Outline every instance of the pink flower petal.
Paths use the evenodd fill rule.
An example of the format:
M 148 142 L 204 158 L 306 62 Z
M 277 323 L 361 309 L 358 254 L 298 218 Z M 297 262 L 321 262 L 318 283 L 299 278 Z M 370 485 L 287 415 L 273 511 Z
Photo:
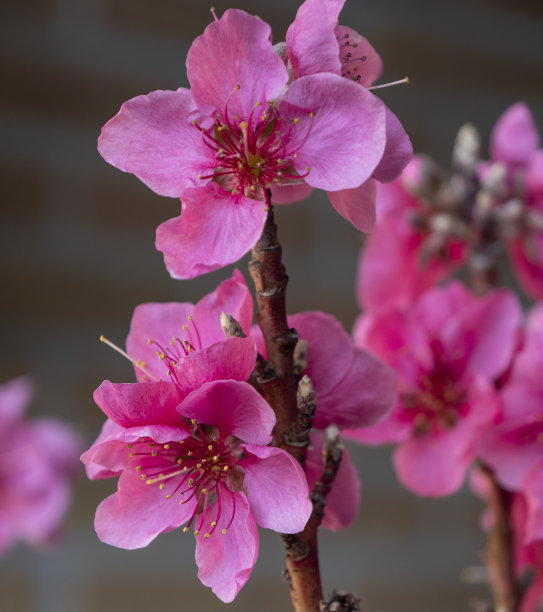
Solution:
M 180 506 L 176 497 L 166 498 L 165 494 L 157 487 L 149 486 L 136 474 L 123 472 L 119 478 L 118 491 L 103 501 L 97 508 L 95 519 L 95 529 L 100 540 L 117 547 L 131 550 L 147 546 L 158 534 L 170 531 L 178 527 L 189 519 L 193 512 L 195 503 L 195 498 Z
M 524 479 L 522 490 L 525 495 L 528 506 L 528 518 L 526 526 L 526 543 L 529 543 L 543 540 L 543 456 L 537 465 L 533 467 Z
M 176 367 L 172 370 L 177 374 L 177 386 L 183 396 L 188 394 L 200 388 L 203 384 L 216 380 L 234 380 L 243 382 L 248 380 L 255 366 L 257 353 L 254 339 L 249 338 L 230 338 L 198 351 L 191 352 L 185 357 L 179 360 Z
M 535 233 L 531 233 L 525 236 L 516 238 L 510 241 L 508 245 L 508 250 L 517 278 L 523 289 L 532 299 L 543 300 L 543 236 Z
M 129 383 L 122 383 L 116 384 L 106 380 L 100 386 L 94 393 L 94 400 L 107 416 L 122 427 L 131 427 L 150 424 L 160 424 L 181 426 L 182 422 L 176 409 L 183 398 L 173 383 L 169 382 Z
M 258 101 L 267 106 L 268 101 L 280 96 L 287 83 L 288 77 L 287 71 L 280 57 L 274 53 L 271 43 L 271 30 L 269 25 L 263 21 L 240 10 L 228 9 L 217 22 L 213 22 L 206 28 L 205 33 L 194 40 L 187 57 L 187 72 L 194 98 L 199 108 L 211 115 L 218 113 L 222 115 L 226 108 L 230 119 L 236 115 L 248 120 Z
M 285 204 L 289 204 L 307 199 L 311 194 L 314 188 L 304 182 L 299 184 L 274 184 L 271 186 L 272 198 L 271 197 L 272 204 L 276 204 L 280 205 Z
M 276 531 L 280 533 L 296 533 L 302 531 L 311 515 L 312 509 L 306 477 L 299 463 L 285 451 L 274 447 L 266 447 L 249 444 L 243 444 L 247 457 L 239 462 L 245 472 L 243 485 L 247 492 L 250 507 L 256 521 L 259 525 Z
M 340 465 L 330 491 L 327 497 L 325 509 L 321 527 L 334 531 L 338 531 L 349 527 L 354 521 L 357 515 L 360 503 L 360 491 L 361 485 L 356 469 L 352 463 L 348 449 L 344 448 Z M 311 435 L 311 445 L 306 458 L 305 469 L 310 490 L 315 484 L 321 477 L 323 469 L 322 453 L 324 436 L 322 432 L 313 431 Z
M 288 56 L 291 62 L 295 78 L 313 74 L 326 72 L 340 74 L 341 69 L 338 44 L 334 28 L 337 23 L 337 15 L 329 15 L 326 2 L 322 0 L 306 0 L 299 8 L 295 19 L 288 29 L 286 37 Z
M 375 224 L 375 217 L 376 181 L 372 177 L 355 189 L 348 189 L 340 191 L 329 191 L 327 194 L 332 205 L 339 214 L 350 222 L 357 229 L 366 233 L 373 231 Z
M 364 87 L 369 87 L 381 76 L 383 69 L 383 62 L 378 54 L 366 38 L 351 28 L 346 26 L 337 26 L 335 29 L 335 35 L 338 41 L 342 76 L 352 79 Z
M 227 604 L 232 601 L 247 581 L 258 556 L 258 531 L 246 497 L 242 492 L 227 492 L 223 490 L 221 494 L 221 515 L 230 518 L 235 511 L 234 518 L 224 535 L 220 530 L 221 524 L 217 523 L 217 530 L 213 531 L 208 539 L 204 538 L 204 534 L 212 531 L 211 522 L 215 514 L 214 509 L 217 505 L 216 501 L 206 513 L 204 521 L 199 530 L 200 534 L 196 537 L 196 562 L 199 568 L 198 577 L 205 586 L 211 587 L 216 596 Z
M 29 377 L 19 377 L 4 383 L 0 387 L 0 425 L 5 428 L 21 419 L 28 404 L 31 400 L 34 394 L 34 385 Z
M 290 85 L 279 106 L 279 112 L 282 118 L 281 127 L 285 141 L 289 142 L 289 155 L 297 154 L 294 166 L 309 185 L 331 191 L 356 188 L 368 179 L 382 158 L 386 141 L 384 104 L 370 92 L 352 82 L 330 73 L 321 73 L 300 78 Z
M 384 152 L 381 160 L 373 173 L 373 178 L 381 182 L 388 183 L 398 178 L 413 156 L 413 150 L 411 142 L 401 123 L 391 110 L 385 106 L 386 116 L 386 143 Z
M 490 152 L 492 160 L 505 162 L 509 167 L 523 166 L 527 164 L 531 155 L 539 147 L 539 134 L 529 109 L 524 103 L 520 102 L 513 105 L 502 114 L 495 125 L 490 139 Z
M 178 411 L 184 416 L 190 419 L 194 418 L 200 423 L 217 427 L 223 438 L 231 434 L 250 443 L 267 445 L 271 440 L 271 433 L 276 422 L 275 414 L 269 405 L 255 389 L 246 383 L 234 381 L 218 381 L 204 384 L 201 388 L 191 393 L 183 402 Z
M 216 166 L 216 161 L 212 152 L 204 143 L 200 131 L 192 122 L 197 116 L 197 110 L 189 90 L 180 89 L 176 91 L 157 91 L 134 98 L 122 105 L 120 112 L 104 126 L 98 142 L 98 149 L 103 158 L 109 163 L 123 171 L 133 173 L 160 196 L 179 197 L 183 189 L 193 184 L 201 173 Z
M 397 408 L 389 416 L 379 423 L 370 427 L 359 428 L 342 431 L 342 435 L 347 439 L 366 445 L 380 445 L 390 443 L 402 442 L 408 439 L 411 435 L 411 424 L 400 418 L 400 414 Z
M 174 278 L 188 279 L 214 270 L 236 261 L 251 249 L 260 238 L 265 222 L 267 213 L 263 202 L 247 198 L 241 195 L 235 196 L 225 191 L 214 182 L 203 188 L 189 189 L 183 192 L 183 204 L 181 216 L 169 220 L 157 227 L 156 248 L 163 252 L 167 269 Z

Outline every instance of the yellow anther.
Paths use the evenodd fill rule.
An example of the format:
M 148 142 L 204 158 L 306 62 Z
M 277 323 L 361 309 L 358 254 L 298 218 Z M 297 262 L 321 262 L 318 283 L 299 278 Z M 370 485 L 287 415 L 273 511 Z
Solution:
M 142 480 L 144 480 L 148 477 L 146 475 L 142 474 L 141 477 Z
M 216 521 L 214 521 L 211 523 L 211 527 L 216 527 Z
M 183 331 L 185 331 L 189 328 L 185 325 L 182 326 Z
M 229 468 L 228 466 L 224 466 L 223 471 L 227 472 L 228 470 L 229 472 Z
M 166 497 L 166 499 L 171 499 L 172 495 L 171 494 L 167 494 Z
M 191 477 L 188 482 L 188 486 L 192 486 L 190 487 L 194 486 L 194 481 Z
M 234 117 L 235 120 L 239 119 L 239 115 L 236 114 Z
M 142 467 L 140 466 L 136 466 L 135 469 L 137 471 L 141 471 Z
M 157 456 L 157 451 L 152 451 L 151 455 L 154 457 Z
M 261 100 L 260 102 L 259 100 L 256 105 L 259 106 L 263 105 L 262 104 Z
M 202 493 L 205 494 L 207 493 L 207 489 L 205 487 L 203 490 L 202 488 Z
M 306 169 L 308 172 L 311 171 L 312 168 L 308 166 L 307 165 Z
M 205 533 L 204 536 L 205 539 L 207 539 L 211 536 L 210 535 L 209 533 Z
M 170 449 L 170 445 L 168 444 L 164 444 L 163 448 L 166 450 L 169 450 Z
M 188 471 L 188 467 L 186 466 L 184 466 L 183 469 L 183 471 Z
M 133 444 L 129 444 L 127 445 L 129 449 L 133 448 Z
M 193 125 L 197 125 L 197 120 L 193 120 L 192 123 Z
M 300 120 L 298 119 L 300 118 L 294 118 L 293 122 L 294 124 L 298 124 Z
M 159 485 L 159 489 L 162 490 L 165 488 L 165 484 L 164 483 L 160 483 Z
M 193 452 L 192 451 L 188 451 L 187 455 L 189 456 L 189 457 L 193 455 Z
M 197 422 L 195 418 L 192 418 L 191 421 L 192 424 L 195 425 L 196 425 Z
M 134 454 L 136 453 L 133 452 L 129 453 L 130 458 L 131 457 L 133 457 L 136 455 Z
M 184 502 L 182 499 L 179 503 L 179 505 L 183 505 L 184 503 Z
M 214 455 L 216 456 L 213 456 L 213 462 L 217 462 L 219 458 L 218 455 Z
M 239 90 L 241 89 L 241 85 L 239 83 L 237 86 L 236 84 L 235 90 Z
M 195 530 L 194 533 L 195 536 L 198 536 L 200 532 L 198 531 L 200 530 Z
M 213 450 L 213 445 L 209 444 L 208 446 L 208 450 L 211 450 L 209 451 Z
M 146 438 L 145 437 L 141 437 L 140 440 L 141 442 L 145 442 L 146 440 Z
M 163 352 L 160 356 L 160 359 L 163 360 L 165 359 L 165 355 Z
M 149 338 L 147 339 L 148 343 L 152 345 L 153 344 L 153 340 Z
M 247 129 L 248 125 L 246 121 L 242 121 L 240 124 L 241 129 Z
M 199 462 L 196 466 L 198 469 L 202 467 L 202 464 L 200 463 Z
M 183 532 L 186 533 L 189 531 L 188 527 L 185 526 L 183 529 Z
M 294 155 L 293 153 L 293 159 L 297 159 L 298 155 L 296 152 Z
M 170 343 L 171 346 L 175 346 L 175 341 L 173 340 L 171 340 Z
M 179 457 L 176 461 L 176 463 L 180 465 L 180 463 L 181 465 L 183 460 L 180 458 Z
M 150 446 L 148 447 L 153 447 L 155 444 L 152 442 L 151 441 L 148 445 Z
M 312 119 L 315 115 L 315 112 L 310 112 L 310 116 Z
M 221 533 L 224 535 L 225 535 L 227 531 L 226 529 L 222 529 Z
M 183 444 L 185 442 L 184 438 L 183 440 L 181 440 L 177 443 L 179 444 Z

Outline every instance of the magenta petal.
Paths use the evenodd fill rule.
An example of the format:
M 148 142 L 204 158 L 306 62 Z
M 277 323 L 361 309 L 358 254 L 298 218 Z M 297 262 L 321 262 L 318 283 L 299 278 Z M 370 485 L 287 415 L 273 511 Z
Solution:
M 540 209 L 543 205 L 543 148 L 535 151 L 529 160 L 526 172 L 526 192 L 528 200 L 533 203 L 538 202 Z
M 383 69 L 383 62 L 378 54 L 366 38 L 354 30 L 346 26 L 337 26 L 335 29 L 335 35 L 338 40 L 339 46 L 339 52 L 341 63 L 343 76 L 354 80 L 361 85 L 365 87 L 369 87 L 381 76 Z
M 236 196 L 224 190 L 214 182 L 204 187 L 185 190 L 182 195 L 183 203 L 181 216 L 169 220 L 157 227 L 156 248 L 163 252 L 166 266 L 173 278 L 186 279 L 210 272 L 238 260 L 254 246 L 260 237 L 265 223 L 267 213 L 264 202 L 247 198 L 241 195 Z
M 539 137 L 537 129 L 530 111 L 524 103 L 520 102 L 513 105 L 502 114 L 495 125 L 491 135 L 490 146 L 491 159 L 504 162 L 510 167 L 523 166 L 527 164 L 531 155 L 539 147 Z
M 272 196 L 271 200 L 272 204 L 279 204 L 277 205 L 289 204 L 307 199 L 311 194 L 314 188 L 304 182 L 299 184 L 273 184 L 271 187 Z
M 240 324 L 245 333 L 249 334 L 253 316 L 253 307 L 252 296 L 240 271 L 235 269 L 231 278 L 222 282 L 216 290 L 207 295 L 198 302 L 194 309 L 193 318 L 198 330 L 201 347 L 209 346 L 226 338 L 220 324 L 220 316 L 223 312 L 232 315 Z
M 157 91 L 134 98 L 122 105 L 120 112 L 104 126 L 98 142 L 98 150 L 105 160 L 121 170 L 134 174 L 155 192 L 162 196 L 179 197 L 183 189 L 193 184 L 201 173 L 216 166 L 216 161 L 212 151 L 204 143 L 200 131 L 192 122 L 198 115 L 190 91 L 181 89 L 176 91 Z
M 176 385 L 184 396 L 200 388 L 203 384 L 216 380 L 226 380 L 247 381 L 252 373 L 255 365 L 257 352 L 254 338 L 230 338 L 198 351 L 191 352 L 185 357 L 178 361 L 177 365 L 173 370 L 177 378 Z
M 105 422 L 99 435 L 89 450 L 82 454 L 81 460 L 85 465 L 87 476 L 90 480 L 109 478 L 118 475 L 122 468 L 123 462 L 120 463 L 119 469 L 112 470 L 108 468 L 105 468 L 99 464 L 94 462 L 94 449 L 107 439 L 109 439 L 110 435 L 122 430 L 123 428 L 110 419 L 108 418 Z M 122 445 L 124 457 L 126 450 L 125 445 Z
M 345 430 L 341 433 L 345 438 L 365 445 L 380 445 L 388 443 L 393 443 L 402 442 L 408 439 L 411 434 L 411 424 L 402 419 L 398 410 L 394 410 L 389 416 L 379 423 L 370 427 L 358 428 L 350 430 Z
M 279 106 L 283 136 L 288 143 L 288 155 L 298 154 L 293 164 L 309 185 L 330 191 L 356 188 L 368 179 L 382 158 L 386 141 L 384 104 L 369 91 L 353 82 L 331 73 L 321 73 L 300 78 L 290 85 Z
M 176 528 L 189 519 L 193 512 L 195 503 L 195 498 L 180 506 L 176 497 L 169 498 L 157 487 L 147 485 L 137 474 L 123 472 L 119 478 L 118 491 L 103 501 L 97 508 L 95 519 L 95 529 L 100 540 L 117 547 L 132 550 L 146 546 L 158 535 Z
M 401 123 L 392 111 L 385 106 L 386 115 L 386 143 L 384 152 L 381 160 L 373 173 L 373 178 L 381 182 L 387 183 L 396 179 L 402 172 L 413 156 L 413 150 L 411 142 Z
M 206 512 L 202 526 L 198 525 L 200 533 L 196 538 L 196 549 L 195 558 L 199 569 L 198 576 L 203 585 L 211 587 L 217 597 L 226 603 L 231 602 L 248 580 L 258 555 L 258 530 L 245 495 L 241 492 L 228 492 L 223 489 L 220 494 L 221 498 L 221 516 L 226 517 L 221 522 L 217 521 L 217 529 L 211 533 L 208 539 L 204 538 L 204 534 L 212 531 L 211 523 L 216 513 L 217 501 Z M 228 520 L 233 516 L 232 522 L 224 534 L 219 531 L 223 526 L 224 521 Z
M 250 443 L 267 445 L 271 440 L 271 433 L 276 422 L 275 414 L 269 405 L 255 389 L 246 383 L 234 381 L 217 381 L 204 384 L 201 388 L 191 393 L 183 402 L 179 409 L 180 414 L 190 419 L 194 418 L 200 423 L 217 427 L 223 438 L 230 434 Z
M 19 377 L 0 385 L 0 425 L 5 428 L 12 424 L 17 422 L 23 415 L 27 405 L 31 400 L 34 394 L 34 385 L 29 377 Z
M 510 257 L 517 277 L 524 291 L 532 298 L 538 300 L 543 300 L 543 236 L 534 232 L 522 237 L 517 237 L 509 242 L 508 247 Z
M 200 109 L 211 115 L 216 113 L 223 114 L 227 108 L 230 119 L 236 115 L 248 120 L 258 101 L 266 107 L 268 102 L 281 94 L 287 83 L 288 75 L 282 60 L 273 50 L 270 40 L 271 36 L 270 26 L 263 21 L 240 10 L 228 9 L 219 20 L 210 24 L 202 35 L 193 42 L 187 57 L 187 72 L 194 98 Z
M 341 68 L 338 42 L 333 28 L 337 23 L 337 15 L 328 15 L 326 0 L 306 0 L 299 8 L 294 21 L 287 30 L 286 39 L 288 54 L 293 70 L 295 78 L 324 72 L 340 74 Z
M 175 336 L 185 339 L 182 330 L 182 326 L 188 323 L 188 318 L 194 310 L 194 305 L 190 303 L 171 303 L 149 303 L 138 305 L 135 309 L 132 317 L 130 329 L 126 342 L 127 353 L 135 360 L 144 362 L 146 372 L 159 379 L 165 377 L 167 368 L 164 363 L 156 354 L 157 350 L 164 351 Z M 136 375 L 139 381 L 150 379 L 140 368 L 135 367 Z M 152 345 L 148 340 L 153 340 Z
M 375 207 L 376 191 L 376 184 L 375 179 L 371 178 L 355 189 L 348 189 L 334 192 L 330 191 L 327 194 L 332 205 L 339 214 L 346 219 L 351 222 L 354 227 L 362 232 L 369 233 L 374 229 L 376 217 Z
M 251 510 L 257 523 L 262 526 L 276 531 L 280 533 L 296 533 L 302 531 L 311 515 L 312 509 L 306 477 L 299 463 L 289 454 L 285 451 L 277 448 L 260 446 L 251 444 L 242 444 L 248 456 L 239 462 L 245 472 L 243 485 L 246 490 Z
M 361 485 L 356 469 L 352 463 L 348 449 L 344 448 L 340 465 L 330 491 L 327 497 L 323 520 L 320 526 L 333 531 L 338 531 L 346 528 L 352 524 L 357 515 L 360 503 L 360 491 Z M 313 431 L 311 435 L 311 446 L 307 454 L 305 468 L 309 486 L 311 489 L 320 478 L 323 470 L 322 452 L 324 435 L 322 432 Z
M 181 421 L 176 409 L 181 401 L 182 397 L 174 384 L 170 382 L 126 383 L 115 384 L 105 380 L 94 393 L 94 400 L 107 416 L 122 427 L 132 427 L 140 425 L 155 424 L 177 425 L 181 427 Z

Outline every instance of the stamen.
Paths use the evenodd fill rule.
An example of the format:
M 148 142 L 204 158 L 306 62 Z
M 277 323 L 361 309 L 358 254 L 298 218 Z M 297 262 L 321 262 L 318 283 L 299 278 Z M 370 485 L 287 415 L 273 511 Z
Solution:
M 410 82 L 409 77 L 407 76 L 403 79 L 379 85 L 372 86 L 367 88 L 369 90 L 375 90 L 385 88 L 392 86 L 403 84 L 409 84 Z
M 131 362 L 134 366 L 140 370 L 146 375 L 152 378 L 152 379 L 156 381 L 160 380 L 145 369 L 145 363 L 141 360 L 135 360 L 119 347 L 109 340 L 102 335 L 100 337 L 100 341 L 107 345 L 114 350 Z

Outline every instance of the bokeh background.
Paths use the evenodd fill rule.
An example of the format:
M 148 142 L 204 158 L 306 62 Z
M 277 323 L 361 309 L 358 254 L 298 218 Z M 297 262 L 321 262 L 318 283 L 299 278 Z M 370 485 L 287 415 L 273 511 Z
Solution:
M 158 197 L 132 176 L 111 168 L 97 155 L 95 142 L 102 124 L 130 97 L 156 89 L 171 89 L 187 85 L 184 60 L 191 42 L 211 20 L 208 0 L 2 0 L 0 7 L 0 172 L 2 205 L 0 251 L 0 369 L 2 381 L 27 372 L 36 379 L 40 393 L 30 408 L 30 415 L 55 414 L 76 425 L 90 444 L 104 419 L 92 400 L 92 390 L 105 378 L 119 382 L 133 379 L 130 365 L 98 341 L 100 333 L 123 345 L 134 306 L 145 301 L 196 301 L 232 272 L 230 268 L 192 281 L 171 281 L 153 244 L 156 225 L 179 212 L 179 201 Z M 385 61 L 384 82 L 410 75 L 412 84 L 382 91 L 382 97 L 401 118 L 419 152 L 428 152 L 446 166 L 454 136 L 462 122 L 476 123 L 486 143 L 493 123 L 507 106 L 520 99 L 528 103 L 543 128 L 543 5 L 540 0 L 348 0 L 340 20 L 368 36 Z M 363 482 L 363 500 L 356 524 L 347 533 L 321 533 L 323 577 L 326 592 L 335 587 L 359 594 L 366 612 L 462 611 L 485 590 L 460 581 L 464 567 L 479 564 L 483 539 L 477 527 L 480 504 L 466 491 L 445 500 L 419 500 L 398 486 L 393 472 L 388 449 L 351 449 Z M 180 533 L 165 534 L 143 551 L 126 552 L 99 543 L 92 526 L 96 504 L 114 490 L 114 481 L 87 482 L 81 472 L 65 536 L 55 551 L 40 554 L 20 546 L 0 562 L 0 608 L 7 612 L 141 612 L 159 609 L 219 611 L 225 607 L 197 581 L 192 539 Z M 277 211 L 285 262 L 292 281 L 287 295 L 290 312 L 319 308 L 333 313 L 350 329 L 358 312 L 353 290 L 357 256 L 363 238 L 317 193 L 309 201 Z M 283 553 L 279 536 L 262 531 L 260 558 L 249 582 L 229 610 L 267 612 L 290 609 L 286 585 L 281 584 Z M 237 0 L 233 5 L 259 15 L 272 25 L 276 42 L 283 39 L 298 3 L 285 0 Z M 230 6 L 229 0 L 213 0 L 219 15 Z M 246 276 L 246 259 L 237 264 Z

